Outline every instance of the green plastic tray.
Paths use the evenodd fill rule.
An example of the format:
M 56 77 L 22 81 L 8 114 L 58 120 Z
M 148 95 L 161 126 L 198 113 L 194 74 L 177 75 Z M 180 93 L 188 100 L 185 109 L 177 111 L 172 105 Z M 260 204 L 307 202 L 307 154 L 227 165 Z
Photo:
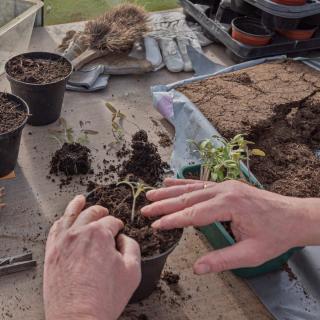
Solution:
M 250 268 L 243 268 L 231 270 L 234 274 L 240 277 L 245 278 L 249 278 L 265 274 L 280 269 L 296 251 L 302 248 L 293 248 L 278 257 L 271 260 L 259 266 Z M 210 225 L 204 227 L 196 228 L 204 234 L 212 246 L 216 249 L 221 249 L 234 244 L 235 242 L 234 240 L 226 230 L 221 223 L 217 222 Z M 200 173 L 200 165 L 192 165 L 183 167 L 178 173 L 177 176 L 180 179 L 184 178 L 188 178 L 188 173 L 195 175 Z M 242 167 L 242 171 L 247 178 L 252 183 L 257 186 L 262 188 L 261 184 L 259 183 L 253 175 L 248 173 L 246 167 Z

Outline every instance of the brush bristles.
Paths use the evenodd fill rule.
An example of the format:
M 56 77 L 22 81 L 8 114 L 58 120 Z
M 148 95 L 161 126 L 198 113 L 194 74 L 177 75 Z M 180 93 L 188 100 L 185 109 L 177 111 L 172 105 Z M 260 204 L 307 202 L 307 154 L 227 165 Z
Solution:
M 144 9 L 139 6 L 131 4 L 122 4 L 114 8 L 107 12 L 102 16 L 93 21 L 88 22 L 85 27 L 84 33 L 87 35 L 89 48 L 116 53 L 117 53 L 130 51 L 135 41 L 140 40 L 148 30 L 147 25 L 147 14 Z

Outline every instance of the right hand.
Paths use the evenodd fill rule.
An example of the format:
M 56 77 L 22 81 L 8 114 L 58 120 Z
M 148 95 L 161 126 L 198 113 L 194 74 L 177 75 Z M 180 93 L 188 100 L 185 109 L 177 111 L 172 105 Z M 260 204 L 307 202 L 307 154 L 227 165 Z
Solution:
M 140 250 L 138 244 L 132 239 L 124 235 L 117 236 L 123 225 L 121 221 L 108 215 L 108 210 L 100 206 L 93 206 L 83 211 L 86 199 L 82 196 L 78 196 L 71 201 L 62 217 L 51 228 L 47 242 L 44 269 L 44 299 L 46 320 L 98 320 L 102 319 L 109 320 L 114 320 L 118 318 L 140 282 L 141 274 Z
M 320 244 L 320 236 L 318 230 L 320 215 L 317 208 L 320 208 L 319 199 L 302 199 L 286 197 L 256 188 L 237 181 L 228 181 L 221 183 L 202 182 L 193 180 L 184 180 L 168 179 L 164 182 L 168 187 L 147 192 L 148 199 L 156 202 L 142 209 L 142 213 L 147 217 L 163 216 L 152 225 L 157 229 L 165 230 L 190 226 L 204 226 L 219 221 L 231 221 L 231 227 L 237 242 L 229 247 L 213 251 L 199 259 L 194 265 L 195 273 L 202 274 L 246 267 L 252 267 L 260 265 L 269 260 L 278 256 L 292 247 L 316 244 Z

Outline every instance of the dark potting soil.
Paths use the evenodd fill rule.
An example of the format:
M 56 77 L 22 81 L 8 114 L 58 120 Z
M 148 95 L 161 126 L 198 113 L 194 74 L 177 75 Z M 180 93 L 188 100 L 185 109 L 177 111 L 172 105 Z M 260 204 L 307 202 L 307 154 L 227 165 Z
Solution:
M 174 285 L 178 284 L 180 280 L 180 276 L 179 275 L 169 271 L 164 271 L 164 272 L 161 278 L 164 281 L 169 285 Z
M 30 58 L 19 56 L 9 61 L 8 66 L 8 74 L 15 79 L 21 81 L 28 83 L 37 84 L 46 84 L 58 81 L 63 79 L 70 73 L 71 69 L 70 65 L 63 59 L 59 60 L 55 60 L 36 58 Z
M 120 178 L 125 178 L 126 176 L 131 174 L 138 178 L 142 180 L 146 183 L 151 186 L 155 186 L 162 182 L 165 171 L 170 168 L 168 164 L 162 160 L 157 147 L 152 143 L 148 141 L 148 135 L 143 129 L 134 134 L 132 138 L 131 149 L 132 149 L 128 160 L 125 160 L 119 173 Z
M 50 165 L 50 174 L 60 175 L 58 173 L 63 173 L 67 176 L 82 174 L 87 174 L 91 169 L 90 149 L 78 143 L 74 143 L 70 144 L 65 142 L 62 147 L 55 152 L 52 158 Z
M 315 154 L 315 150 L 320 149 L 320 86 L 318 72 L 299 62 L 289 61 L 277 61 L 263 64 L 240 71 L 214 77 L 178 88 L 178 90 L 187 96 L 200 110 L 222 135 L 228 139 L 239 133 L 246 134 L 248 139 L 256 143 L 255 147 L 265 151 L 267 157 L 251 157 L 251 169 L 258 179 L 266 189 L 284 195 L 302 197 L 320 197 L 320 160 Z
M 165 252 L 177 243 L 181 237 L 182 233 L 182 229 L 177 229 L 169 231 L 156 231 L 150 227 L 154 219 L 150 219 L 143 216 L 140 211 L 142 207 L 150 203 L 143 192 L 137 199 L 135 219 L 131 224 L 132 193 L 129 186 L 112 184 L 109 185 L 102 186 L 87 197 L 87 206 L 89 206 L 97 204 L 108 208 L 110 215 L 114 216 L 123 221 L 125 226 L 123 232 L 125 234 L 133 238 L 140 244 L 141 252 L 143 257 L 150 257 Z M 88 187 L 88 193 L 98 186 L 91 183 Z
M 9 99 L 8 95 L 4 93 L 0 93 L 0 134 L 6 133 L 7 132 L 12 131 L 20 126 L 25 120 L 27 116 L 26 112 L 19 110 L 19 104 L 16 102 Z
M 285 263 L 282 268 L 282 270 L 286 272 L 288 275 L 289 281 L 291 282 L 297 280 L 297 276 L 295 275 L 290 267 L 287 263 Z

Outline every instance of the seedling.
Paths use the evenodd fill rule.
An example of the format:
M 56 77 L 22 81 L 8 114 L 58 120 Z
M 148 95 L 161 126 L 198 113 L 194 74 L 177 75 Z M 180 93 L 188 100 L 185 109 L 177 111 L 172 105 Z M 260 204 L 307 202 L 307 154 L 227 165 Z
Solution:
M 131 223 L 135 222 L 134 221 L 136 208 L 136 202 L 138 198 L 141 194 L 153 189 L 155 189 L 149 186 L 148 186 L 141 182 L 133 182 L 126 180 L 118 182 L 117 186 L 121 185 L 122 184 L 127 185 L 131 188 L 132 192 L 133 199 L 132 203 L 131 218 Z
M 82 145 L 85 145 L 89 143 L 89 135 L 94 135 L 98 134 L 98 132 L 93 130 L 87 129 L 81 129 L 80 132 L 80 136 L 79 134 L 77 138 L 75 138 L 74 128 L 68 126 L 67 122 L 62 116 L 59 120 L 60 129 L 50 129 L 50 137 L 55 140 L 59 143 L 60 147 L 62 147 L 63 143 L 67 143 L 70 144 L 74 143 L 78 143 Z
M 0 187 L 0 209 L 4 207 L 5 207 L 5 203 L 3 203 L 2 198 L 4 195 L 4 187 Z
M 240 168 L 241 161 L 246 161 L 249 172 L 250 172 L 249 163 L 250 157 L 251 155 L 258 156 L 265 156 L 265 153 L 259 149 L 254 149 L 250 150 L 248 145 L 255 143 L 245 140 L 243 134 L 238 134 L 229 141 L 219 136 L 214 135 L 212 138 L 203 140 L 198 143 L 194 141 L 189 141 L 196 147 L 195 151 L 199 153 L 202 162 L 201 166 L 200 179 L 204 181 L 210 181 L 221 182 L 227 180 L 238 180 L 245 179 Z M 220 142 L 221 146 L 217 146 L 214 140 Z
M 106 101 L 106 106 L 108 109 L 112 114 L 112 133 L 116 141 L 119 142 L 123 140 L 124 139 L 123 120 L 127 117 L 121 111 L 116 109 L 113 105 L 107 102 Z
M 140 130 L 139 126 L 135 123 L 133 121 L 129 120 L 127 116 L 119 110 L 116 109 L 111 103 L 107 102 L 106 101 L 106 106 L 108 110 L 112 113 L 112 133 L 117 143 L 118 143 L 124 140 L 125 134 L 123 127 L 123 124 L 124 120 L 125 120 L 133 125 L 139 130 Z

